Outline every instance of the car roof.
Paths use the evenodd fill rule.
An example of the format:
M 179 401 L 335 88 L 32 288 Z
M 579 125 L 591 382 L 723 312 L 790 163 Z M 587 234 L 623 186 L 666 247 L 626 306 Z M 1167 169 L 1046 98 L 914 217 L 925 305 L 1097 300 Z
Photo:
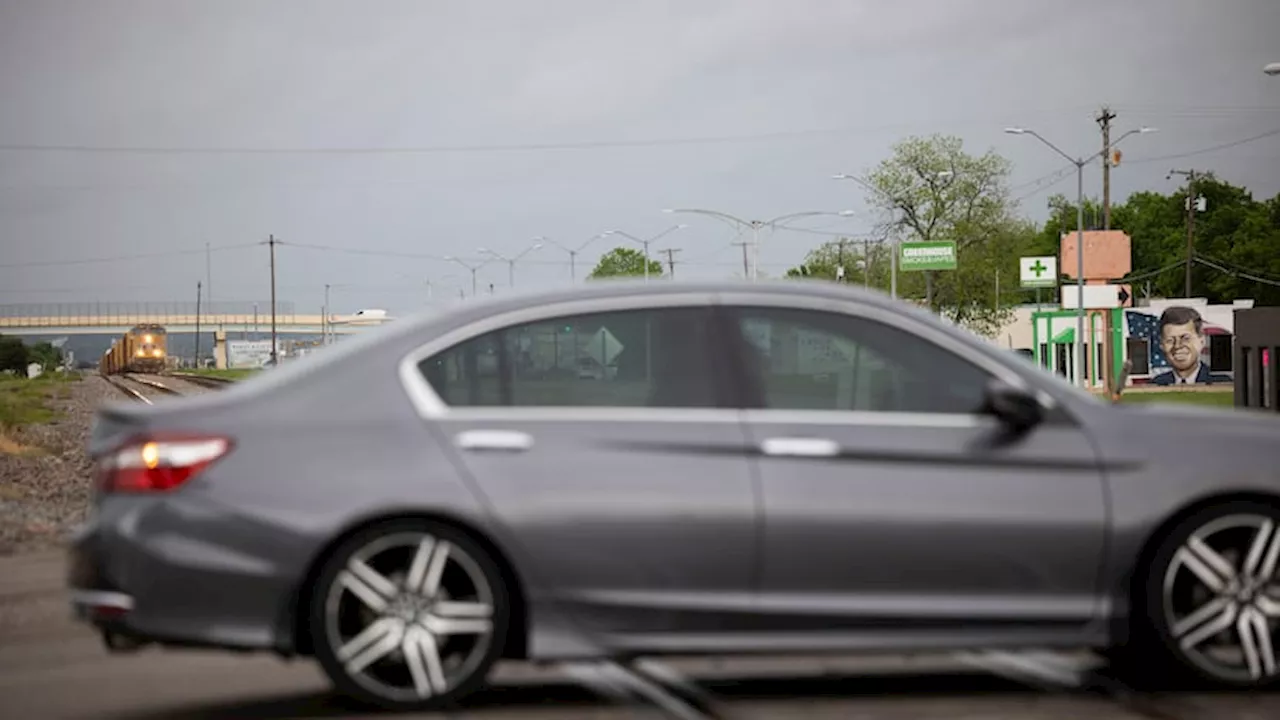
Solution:
M 486 316 L 514 310 L 564 302 L 623 297 L 697 294 L 714 295 L 722 293 L 797 296 L 852 300 L 890 310 L 910 312 L 917 309 L 906 303 L 891 300 L 881 292 L 827 281 L 804 279 L 745 281 L 687 281 L 666 279 L 648 282 L 629 278 L 623 279 L 594 280 L 574 287 L 508 292 L 503 294 L 468 300 L 449 308 L 411 315 L 403 319 L 415 324 L 436 322 L 442 318 L 466 315 Z

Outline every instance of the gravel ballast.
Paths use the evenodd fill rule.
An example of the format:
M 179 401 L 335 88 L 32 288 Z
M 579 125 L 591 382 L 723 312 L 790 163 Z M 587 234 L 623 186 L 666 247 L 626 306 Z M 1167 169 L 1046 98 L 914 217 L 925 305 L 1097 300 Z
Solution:
M 61 543 L 69 530 L 82 520 L 87 509 L 91 466 L 86 454 L 88 435 L 94 411 L 104 402 L 124 400 L 125 396 L 100 377 L 86 373 L 79 381 L 65 384 L 66 392 L 54 393 L 45 404 L 59 413 L 51 423 L 30 425 L 4 430 L 6 438 L 20 446 L 21 451 L 0 453 L 0 555 L 52 547 Z
M 58 412 L 58 417 L 50 423 L 29 425 L 3 430 L 5 445 L 0 448 L 0 556 L 60 546 L 73 528 L 82 521 L 88 508 L 92 467 L 85 451 L 94 411 L 105 402 L 128 402 L 128 398 L 103 378 L 86 372 L 79 381 L 66 383 L 45 404 Z M 172 378 L 156 378 L 184 394 L 208 392 L 207 388 Z M 155 402 L 163 402 L 170 397 L 153 389 L 138 387 Z

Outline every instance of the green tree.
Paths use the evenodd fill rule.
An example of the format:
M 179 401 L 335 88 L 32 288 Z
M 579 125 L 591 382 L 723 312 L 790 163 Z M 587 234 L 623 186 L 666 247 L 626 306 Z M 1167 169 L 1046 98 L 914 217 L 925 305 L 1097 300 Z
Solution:
M 844 283 L 864 285 L 879 289 L 888 289 L 890 265 L 889 249 L 882 242 L 874 240 L 870 241 L 843 239 L 825 243 L 810 251 L 802 264 L 787 270 L 786 277 L 837 280 L 837 268 L 842 265 L 845 269 Z
M 62 361 L 62 355 L 60 350 L 48 342 L 41 342 L 31 346 L 28 350 L 28 362 L 32 362 L 39 363 L 45 371 L 50 371 L 54 370 L 60 366 Z
M 1207 174 L 1197 181 L 1197 195 L 1205 199 L 1206 208 L 1195 215 L 1191 295 L 1219 304 L 1241 298 L 1252 298 L 1259 305 L 1280 305 L 1280 196 L 1264 201 L 1255 201 L 1248 191 Z M 1185 185 L 1169 194 L 1139 191 L 1113 207 L 1111 228 L 1127 231 L 1132 241 L 1132 273 L 1136 295 L 1179 297 L 1186 295 L 1187 225 L 1186 201 L 1188 190 Z M 1074 231 L 1075 222 L 1063 223 L 1051 218 L 1045 225 L 1040 238 L 1056 252 L 1059 233 Z M 1074 217 L 1075 206 L 1060 198 L 1061 215 Z
M 26 369 L 29 362 L 28 349 L 20 338 L 0 336 L 0 372 L 10 370 L 24 377 L 26 376 Z
M 955 322 L 983 334 L 992 334 L 1011 317 L 1010 304 L 1021 296 L 1017 290 L 1017 257 L 1035 244 L 1035 228 L 1015 217 L 1007 186 L 1010 163 L 992 150 L 978 157 L 965 152 L 960 138 L 937 135 L 925 138 L 913 137 L 894 145 L 891 156 L 880 163 L 864 182 L 871 191 L 871 202 L 887 214 L 887 231 L 899 241 L 953 241 L 957 249 L 958 270 L 900 274 L 899 295 L 906 297 L 922 292 L 927 306 Z M 997 274 L 1005 283 L 996 297 Z
M 603 255 L 587 278 L 596 279 L 615 277 L 638 276 L 645 276 L 645 260 L 643 252 L 627 247 L 617 247 Z M 663 268 L 660 262 L 650 259 L 648 266 L 648 275 L 652 278 L 661 277 Z

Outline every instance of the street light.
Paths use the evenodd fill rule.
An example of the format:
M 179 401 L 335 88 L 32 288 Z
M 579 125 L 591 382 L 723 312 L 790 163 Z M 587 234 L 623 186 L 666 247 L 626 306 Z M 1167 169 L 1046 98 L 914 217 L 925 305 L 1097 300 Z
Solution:
M 516 262 L 524 256 L 543 247 L 542 242 L 535 241 L 534 244 L 513 257 L 509 258 L 494 251 L 486 248 L 478 248 L 479 252 L 508 263 L 509 269 L 509 287 L 514 288 L 514 267 Z
M 1264 67 L 1264 72 L 1268 75 L 1273 76 L 1280 75 L 1280 62 L 1274 62 L 1270 63 Z
M 806 211 L 787 214 L 763 221 L 757 220 L 746 220 L 723 212 L 703 209 L 678 208 L 676 209 L 664 209 L 663 213 L 689 213 L 707 215 L 731 223 L 736 229 L 747 228 L 752 229 L 752 265 L 750 274 L 753 281 L 758 279 L 758 273 L 760 252 L 759 247 L 759 230 L 763 227 L 778 228 L 781 221 L 816 216 L 830 216 L 849 217 L 857 214 L 851 210 L 845 210 L 836 212 L 828 211 Z
M 649 280 L 649 266 L 650 262 L 649 245 L 659 239 L 677 230 L 689 227 L 685 224 L 677 224 L 667 229 L 648 239 L 642 239 L 623 231 L 614 229 L 604 231 L 600 236 L 608 236 L 617 235 L 631 240 L 642 245 L 644 249 L 644 277 L 646 284 Z
M 1011 127 L 1004 130 L 1009 134 L 1033 136 L 1075 165 L 1077 170 L 1077 287 L 1076 372 L 1076 380 L 1083 386 L 1087 386 L 1087 380 L 1084 371 L 1086 361 L 1084 340 L 1085 326 L 1083 260 L 1083 167 L 1094 159 L 1103 155 L 1105 149 L 1080 158 L 1073 158 L 1033 130 L 1019 127 Z M 1154 132 L 1155 128 L 1142 127 L 1128 132 L 1111 144 L 1112 148 L 1129 135 L 1143 133 Z
M 477 271 L 489 263 L 490 259 L 478 264 L 471 264 L 466 262 L 455 256 L 445 256 L 443 260 L 454 262 L 469 270 L 471 274 L 472 294 L 473 299 L 477 294 L 477 281 L 476 277 Z
M 571 283 L 576 283 L 576 255 L 584 249 L 588 245 L 598 239 L 605 236 L 604 232 L 593 236 L 575 248 L 569 247 L 550 238 L 542 236 L 535 238 L 536 241 L 548 242 L 566 251 L 570 256 Z
M 890 253 L 891 269 L 890 287 L 891 297 L 897 299 L 898 253 L 897 240 L 895 236 Z M 831 176 L 836 180 L 852 180 L 860 184 L 872 193 L 876 193 L 880 191 L 858 176 L 842 173 Z M 933 174 L 933 180 L 948 180 L 953 178 L 955 174 L 952 170 L 942 170 Z M 902 204 L 896 197 L 890 197 L 896 203 Z
M 457 274 L 449 273 L 438 276 L 434 281 L 431 277 L 423 278 L 411 274 L 401 273 L 397 276 L 409 280 L 416 282 L 421 281 L 425 287 L 426 293 L 425 305 L 431 305 L 434 300 L 434 291 L 441 281 L 452 279 L 457 279 Z

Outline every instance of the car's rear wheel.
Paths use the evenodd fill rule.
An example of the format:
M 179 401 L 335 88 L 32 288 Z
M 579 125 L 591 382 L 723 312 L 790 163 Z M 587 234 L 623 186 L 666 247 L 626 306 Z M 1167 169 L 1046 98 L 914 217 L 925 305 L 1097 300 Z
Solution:
M 1181 668 L 1213 684 L 1237 687 L 1254 687 L 1274 684 L 1280 677 L 1280 662 L 1277 658 L 1277 630 L 1280 626 L 1280 584 L 1276 573 L 1280 560 L 1280 509 L 1253 501 L 1233 501 L 1194 513 L 1176 526 L 1152 559 L 1145 587 L 1147 618 L 1154 635 Z
M 341 544 L 326 562 L 312 591 L 310 626 L 317 659 L 339 691 L 365 703 L 392 710 L 421 710 L 446 706 L 482 683 L 503 649 L 510 611 L 507 592 L 496 564 L 478 543 L 450 526 L 422 520 L 394 520 L 365 529 Z

